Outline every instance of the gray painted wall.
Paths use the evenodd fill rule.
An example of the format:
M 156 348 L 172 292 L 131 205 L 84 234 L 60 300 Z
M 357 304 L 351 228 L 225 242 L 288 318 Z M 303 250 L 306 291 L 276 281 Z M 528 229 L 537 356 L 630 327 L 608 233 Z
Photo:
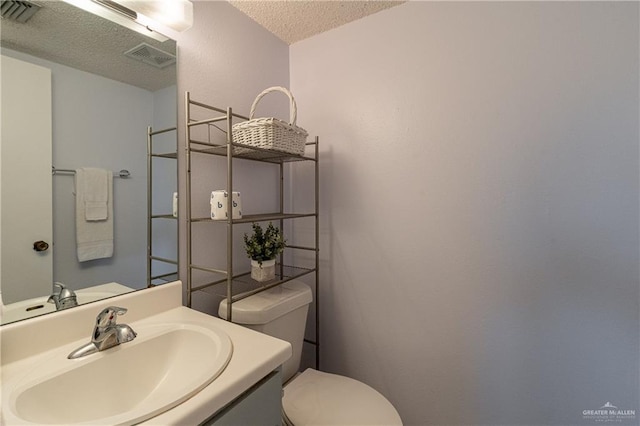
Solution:
M 246 112 L 255 95 L 266 86 L 289 83 L 289 54 L 291 59 L 291 85 L 299 103 L 299 123 L 322 138 L 322 208 L 323 368 L 368 382 L 392 401 L 408 424 L 594 424 L 582 414 L 610 402 L 622 409 L 638 410 L 638 9 L 637 3 L 429 3 L 411 2 L 288 47 L 224 2 L 195 2 L 195 27 L 179 36 L 179 117 L 183 117 L 182 93 L 188 89 L 196 99 Z M 241 165 L 237 176 L 247 212 L 269 207 L 270 197 L 252 193 L 257 183 L 268 192 L 276 184 L 270 172 Z M 203 161 L 195 185 L 197 214 L 206 214 L 208 192 L 219 187 L 224 171 Z M 204 258 L 221 260 L 224 255 L 218 245 L 224 235 L 207 229 L 194 244 Z M 202 293 L 193 305 L 210 313 L 217 310 L 215 297 Z M 285 105 L 272 105 L 265 113 L 286 113 Z M 304 207 L 309 197 L 299 193 L 293 203 Z M 185 234 L 181 237 L 183 266 Z M 298 169 L 294 177 L 309 177 Z
M 610 402 L 621 409 L 636 410 L 636 417 L 621 424 L 637 424 L 640 419 L 639 387 L 639 148 L 639 11 L 637 3 L 409 2 L 290 46 L 291 85 L 299 105 L 299 123 L 321 138 L 322 302 L 322 368 L 357 378 L 375 387 L 393 402 L 408 425 L 595 425 L 584 413 Z
M 69 72 L 61 73 L 58 80 L 54 79 L 54 87 L 58 87 L 63 96 L 54 96 L 54 102 L 60 103 L 54 109 L 54 119 L 57 125 L 54 129 L 54 165 L 61 168 L 98 167 L 116 171 L 128 169 L 132 177 L 125 179 L 114 178 L 114 258 L 79 263 L 76 256 L 73 205 L 73 176 L 57 176 L 54 184 L 55 198 L 54 207 L 56 248 L 54 278 L 76 289 L 105 282 L 114 281 L 136 288 L 145 283 L 146 229 L 142 229 L 146 221 L 146 127 L 152 122 L 153 106 L 153 96 L 151 92 L 86 73 L 74 70 Z M 85 99 L 100 99 L 100 103 L 89 102 Z
M 210 1 L 196 1 L 194 5 L 194 26 L 177 37 L 179 52 L 178 72 L 180 163 L 181 176 L 180 191 L 184 195 L 186 180 L 184 149 L 184 91 L 190 91 L 192 99 L 222 108 L 232 107 L 238 113 L 248 115 L 253 100 L 265 88 L 278 85 L 289 86 L 289 49 L 287 45 L 226 2 Z M 234 191 L 241 191 L 243 212 L 247 214 L 278 211 L 277 194 L 279 174 L 276 166 L 237 161 L 234 167 Z M 194 155 L 192 159 L 193 180 L 192 184 L 193 212 L 194 217 L 205 217 L 210 213 L 209 200 L 211 190 L 224 189 L 226 185 L 226 160 L 221 157 Z M 226 269 L 226 226 L 222 224 L 201 223 L 194 224 L 193 261 L 197 264 Z M 288 99 L 284 96 L 266 97 L 257 112 L 265 116 L 288 117 Z M 223 293 L 224 289 L 220 288 L 194 294 L 193 308 L 217 314 L 219 298 L 211 295 Z M 250 225 L 235 227 L 235 270 L 249 270 L 249 263 L 241 243 L 243 233 L 250 230 Z M 186 222 L 181 217 L 181 277 L 186 281 Z M 194 273 L 194 282 L 198 284 L 209 282 L 220 276 Z M 181 213 L 185 211 L 185 196 L 180 201 Z M 220 138 L 225 135 L 213 130 Z M 205 114 L 198 118 L 212 117 Z

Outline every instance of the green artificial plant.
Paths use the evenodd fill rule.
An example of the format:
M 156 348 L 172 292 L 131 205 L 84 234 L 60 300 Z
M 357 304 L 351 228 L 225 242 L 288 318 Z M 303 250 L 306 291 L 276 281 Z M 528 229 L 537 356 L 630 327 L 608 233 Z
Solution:
M 262 265 L 262 261 L 275 259 L 277 255 L 283 252 L 286 242 L 283 238 L 281 231 L 270 223 L 264 232 L 259 223 L 252 223 L 253 233 L 251 236 L 245 233 L 244 238 L 246 253 L 251 259 L 257 261 Z

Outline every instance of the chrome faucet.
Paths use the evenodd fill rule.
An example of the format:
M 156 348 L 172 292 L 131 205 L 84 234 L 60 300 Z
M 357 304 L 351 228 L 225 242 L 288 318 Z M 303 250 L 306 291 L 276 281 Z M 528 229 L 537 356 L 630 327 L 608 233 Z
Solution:
M 52 295 L 48 298 L 47 303 L 55 303 L 56 310 L 61 310 L 76 306 L 78 305 L 77 300 L 76 294 L 72 290 L 67 288 L 63 283 L 55 282 L 53 286 L 54 290 Z
M 91 341 L 70 353 L 67 359 L 76 359 L 97 352 L 105 350 L 123 343 L 129 342 L 135 338 L 137 334 L 128 324 L 116 324 L 117 315 L 122 315 L 126 313 L 128 309 L 112 306 L 105 309 L 98 314 Z

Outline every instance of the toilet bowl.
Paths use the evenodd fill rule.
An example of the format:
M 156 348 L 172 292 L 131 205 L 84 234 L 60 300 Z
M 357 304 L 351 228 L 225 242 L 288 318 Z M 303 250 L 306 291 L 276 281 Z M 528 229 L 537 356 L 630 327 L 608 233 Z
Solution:
M 287 384 L 284 389 L 283 405 L 284 419 L 284 424 L 297 426 L 304 425 L 402 425 L 401 420 L 396 410 L 386 398 L 370 386 L 356 380 L 343 376 L 332 374 L 311 369 L 307 369 Z
M 291 343 L 293 351 L 292 357 L 284 363 L 282 369 L 284 386 L 283 407 L 283 423 L 287 425 L 303 426 L 310 425 L 402 425 L 401 418 L 391 403 L 382 395 L 370 386 L 351 378 L 310 369 L 298 374 L 303 344 L 308 307 L 312 300 L 312 294 L 310 288 L 302 282 L 292 280 L 281 285 L 246 298 L 232 304 L 232 318 L 233 322 Z M 227 310 L 227 300 L 223 300 L 219 307 L 219 316 L 225 318 Z

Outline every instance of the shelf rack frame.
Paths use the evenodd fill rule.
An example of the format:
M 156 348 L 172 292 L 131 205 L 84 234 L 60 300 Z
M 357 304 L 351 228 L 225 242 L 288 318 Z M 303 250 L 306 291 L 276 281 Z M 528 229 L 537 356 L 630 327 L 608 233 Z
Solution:
M 153 159 L 158 158 L 176 160 L 176 182 L 178 182 L 179 174 L 177 162 L 178 158 L 177 151 L 177 128 L 176 126 L 154 131 L 150 125 L 147 129 L 147 231 L 147 287 L 154 287 L 153 281 L 162 280 L 167 282 L 179 279 L 179 265 L 180 253 L 179 248 L 180 234 L 178 222 L 178 217 L 171 214 L 152 214 L 153 188 Z M 152 224 L 154 219 L 172 220 L 176 220 L 176 240 L 177 248 L 176 259 L 170 259 L 153 255 L 153 228 Z M 158 153 L 154 152 L 154 137 L 168 132 L 176 132 L 176 151 L 170 152 Z M 175 265 L 175 272 L 152 275 L 152 265 L 154 261 Z
M 185 134 L 186 192 L 186 250 L 187 266 L 186 288 L 187 306 L 191 308 L 193 293 L 214 286 L 226 284 L 227 311 L 225 320 L 232 321 L 232 304 L 242 299 L 280 285 L 291 280 L 310 274 L 315 276 L 315 340 L 305 339 L 305 342 L 315 346 L 315 366 L 320 369 L 319 240 L 319 137 L 305 144 L 313 147 L 311 155 L 297 155 L 250 146 L 234 142 L 232 128 L 235 120 L 249 120 L 248 117 L 235 113 L 230 107 L 223 109 L 192 99 L 188 90 L 185 94 Z M 232 203 L 228 203 L 227 220 L 213 220 L 208 217 L 192 217 L 192 154 L 205 154 L 226 157 L 226 188 L 228 195 L 233 193 L 233 169 L 235 160 L 242 159 L 274 164 L 279 167 L 279 211 L 253 215 L 246 215 L 238 219 L 233 219 Z M 281 254 L 277 266 L 276 279 L 251 290 L 238 294 L 233 294 L 234 283 L 257 283 L 249 278 L 249 272 L 235 273 L 233 266 L 233 254 L 234 224 L 270 221 L 277 221 L 283 230 L 285 220 L 315 217 L 315 245 L 309 246 L 287 245 L 286 249 L 314 252 L 314 266 L 310 268 L 283 265 L 284 255 Z M 285 163 L 300 162 L 314 162 L 314 179 L 315 188 L 313 212 L 297 213 L 285 213 L 284 197 Z M 194 223 L 209 223 L 226 224 L 226 270 L 194 264 L 192 241 Z M 210 126 L 214 124 L 226 122 L 226 129 L 215 126 L 226 134 L 226 143 L 214 143 L 210 141 L 197 140 L 192 137 L 192 129 L 204 125 Z M 193 278 L 194 269 L 221 275 L 223 278 L 202 284 L 194 285 Z M 216 116 L 198 120 L 194 119 L 192 108 L 201 108 Z

